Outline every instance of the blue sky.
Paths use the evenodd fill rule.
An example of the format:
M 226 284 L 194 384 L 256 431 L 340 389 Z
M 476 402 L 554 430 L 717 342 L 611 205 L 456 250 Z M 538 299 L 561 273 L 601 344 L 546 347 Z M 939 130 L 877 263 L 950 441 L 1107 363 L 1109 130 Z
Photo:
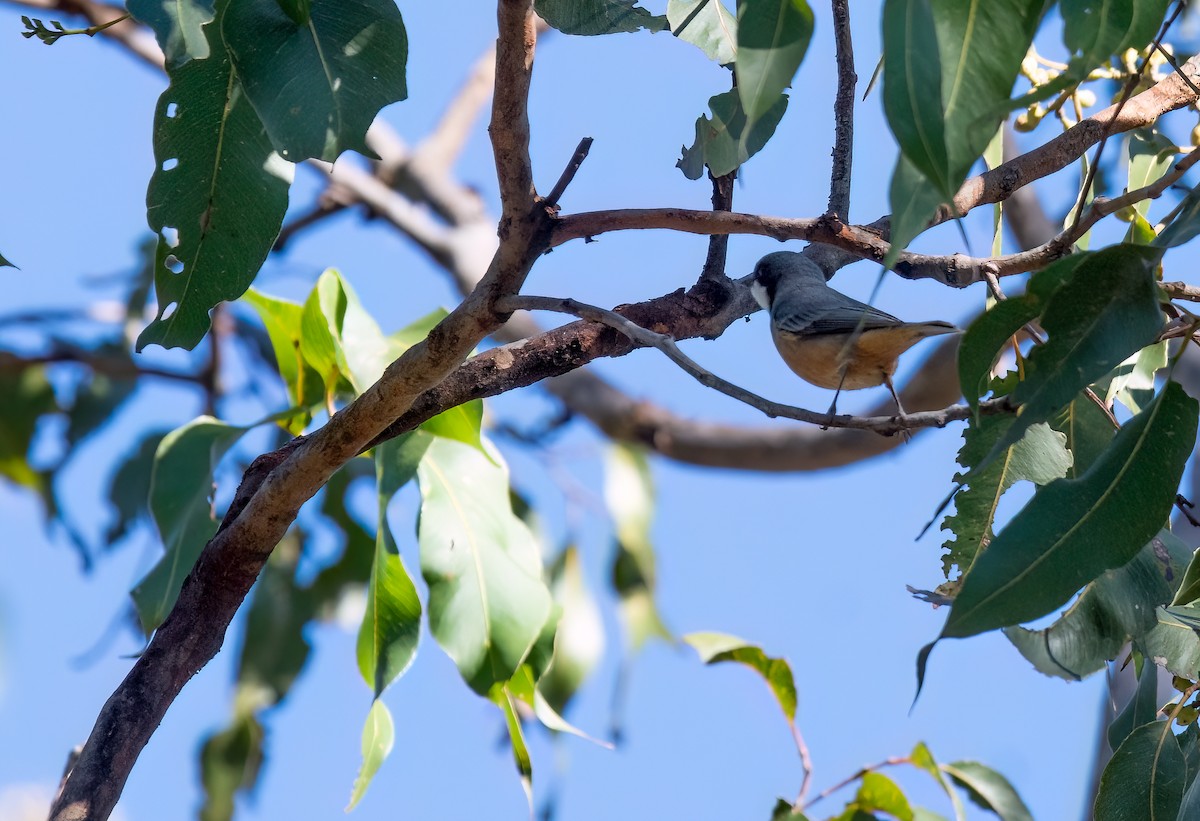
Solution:
M 1104 692 L 1101 678 L 1072 685 L 1037 674 L 998 634 L 943 644 L 933 656 L 926 690 L 912 712 L 915 652 L 938 632 L 944 617 L 905 592 L 939 582 L 941 534 L 913 540 L 950 487 L 961 429 L 957 424 L 868 463 L 820 474 L 762 475 L 653 462 L 659 497 L 654 532 L 660 567 L 660 608 L 673 631 L 731 631 L 789 659 L 797 676 L 801 726 L 813 754 L 817 791 L 924 739 L 941 760 L 980 759 L 1009 776 L 1039 819 L 1074 818 L 1081 810 Z M 13 115 L 1 131 L 0 251 L 22 269 L 8 270 L 4 312 L 81 305 L 109 295 L 94 277 L 132 269 L 144 236 L 152 112 L 166 80 L 101 39 L 69 38 L 50 48 L 19 37 L 21 9 L 0 5 L 0 98 Z M 749 671 L 731 666 L 703 668 L 690 650 L 652 642 L 635 665 L 627 699 L 624 742 L 612 752 L 572 739 L 552 745 L 534 730 L 535 793 L 557 787 L 561 819 L 629 817 L 766 818 L 775 796 L 793 796 L 801 777 L 789 734 L 769 693 Z M 44 531 L 36 498 L 0 485 L 0 567 L 0 792 L 56 785 L 67 751 L 84 739 L 100 706 L 128 669 L 138 638 L 111 625 L 123 617 L 126 591 L 158 557 L 145 532 L 82 575 L 73 549 Z M 673 165 L 709 98 L 729 82 L 699 51 L 662 33 L 590 39 L 547 36 L 539 46 L 531 104 L 535 180 L 547 191 L 581 136 L 595 137 L 594 149 L 562 202 L 565 211 L 624 207 L 708 207 L 708 183 L 687 181 Z M 415 666 L 384 695 L 396 720 L 397 744 L 354 818 L 527 818 L 496 710 L 464 687 L 452 663 L 426 634 Z M 371 698 L 354 665 L 354 632 L 326 624 L 313 631 L 314 655 L 289 699 L 269 715 L 268 758 L 260 789 L 239 811 L 244 819 L 341 817 L 359 761 L 359 732 Z M 343 215 L 302 236 L 265 267 L 258 285 L 269 293 L 298 298 L 327 265 L 341 269 L 387 331 L 454 300 L 448 280 L 386 227 Z M 738 210 L 786 216 L 816 216 L 826 207 L 833 63 L 828 10 L 818 3 L 815 39 L 795 83 L 789 111 L 770 145 L 746 166 L 734 199 Z M 629 232 L 564 246 L 539 262 L 525 290 L 608 306 L 652 297 L 691 284 L 705 256 L 706 241 L 694 236 Z M 188 818 L 199 804 L 196 746 L 229 717 L 234 654 L 226 650 L 186 687 L 134 770 L 120 808 L 127 821 Z M 489 3 L 451 18 L 432 4 L 402 4 L 410 39 L 409 99 L 386 110 L 385 117 L 410 141 L 419 140 L 495 33 Z M 610 551 L 610 528 L 599 512 L 604 442 L 579 421 L 554 446 L 555 463 L 574 477 L 578 491 L 566 499 L 532 453 L 500 440 L 518 486 L 536 500 L 555 538 L 578 541 L 592 588 L 602 589 Z M 156 384 L 82 454 L 61 488 L 98 533 L 110 516 L 101 501 L 107 467 L 147 420 L 175 427 L 200 411 L 197 396 Z M 683 348 L 714 372 L 780 401 L 824 409 L 829 394 L 795 380 L 774 354 L 763 314 L 711 342 L 689 341 Z M 628 392 L 698 419 L 782 425 L 698 385 L 654 351 L 640 351 L 596 368 Z M 866 222 L 884 214 L 894 148 L 875 95 L 858 105 L 853 220 Z M 904 318 L 963 321 L 982 306 L 984 293 L 888 278 L 876 303 Z M 571 720 L 594 734 L 606 733 L 616 662 L 612 652 L 579 695 Z M 495 205 L 494 171 L 484 128 L 479 126 L 457 167 Z M 494 401 L 495 416 L 527 426 L 550 414 L 552 405 L 534 389 Z M 864 83 L 879 55 L 877 10 L 855 3 L 858 72 Z M 401 549 L 415 567 L 414 495 L 409 488 L 390 510 Z M 741 276 L 778 242 L 737 236 L 730 243 L 729 273 Z M 878 269 L 860 262 L 837 276 L 836 287 L 865 299 Z M 916 801 L 949 816 L 949 806 L 918 774 L 899 774 Z M 990 247 L 990 208 L 965 221 L 974 252 Z M 961 250 L 956 228 L 947 225 L 918 240 L 917 249 Z M 300 168 L 292 200 L 304 207 L 321 183 L 315 172 Z M 1074 175 L 1043 191 L 1055 207 L 1070 200 Z M 842 398 L 845 410 L 867 408 L 882 396 L 871 390 Z M 603 600 L 610 652 L 619 646 L 612 600 Z M 153 351 L 147 361 L 177 363 L 186 353 Z M 920 348 L 906 358 L 905 374 L 929 351 Z M 837 812 L 836 797 L 818 806 L 819 815 Z M 5 344 L 30 344 L 28 336 L 4 336 Z

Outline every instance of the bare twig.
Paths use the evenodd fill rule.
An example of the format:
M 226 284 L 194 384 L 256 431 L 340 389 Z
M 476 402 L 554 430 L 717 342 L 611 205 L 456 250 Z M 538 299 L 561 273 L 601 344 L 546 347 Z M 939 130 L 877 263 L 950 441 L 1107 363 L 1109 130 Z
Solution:
M 672 337 L 646 329 L 618 313 L 580 302 L 575 299 L 521 295 L 503 298 L 496 305 L 501 310 L 542 310 L 568 314 L 612 327 L 640 345 L 658 349 L 700 383 L 757 409 L 772 418 L 782 417 L 829 427 L 869 430 L 885 435 L 891 435 L 910 428 L 925 427 L 943 427 L 950 422 L 968 418 L 971 409 L 964 405 L 957 405 L 938 411 L 919 412 L 902 417 L 857 417 L 846 415 L 831 416 L 827 413 L 813 411 L 768 400 L 709 372 L 681 351 Z M 994 403 L 988 409 L 1001 409 L 1004 403 Z
M 832 9 L 835 37 L 838 85 L 834 106 L 835 142 L 832 154 L 833 158 L 828 213 L 836 216 L 845 221 L 849 220 L 850 190 L 852 162 L 855 91 L 857 80 L 855 68 L 849 13 L 849 0 L 832 0 Z
M 728 235 L 715 235 L 710 235 L 706 259 L 702 269 L 701 279 L 716 282 L 725 280 L 728 246 Z M 714 212 L 731 212 L 733 203 L 734 187 L 737 173 L 736 169 L 728 174 L 714 177 L 710 171 L 708 175 L 713 187 L 712 204 Z
M 563 171 L 558 180 L 545 199 L 543 204 L 547 207 L 556 207 L 565 191 L 573 180 L 578 170 L 589 153 L 593 141 L 593 137 L 584 137 L 580 141 L 572 157 Z
M 1194 286 L 1181 282 L 1163 282 L 1159 284 L 1171 299 L 1178 299 L 1186 301 L 1200 302 L 1200 287 Z
M 798 809 L 802 808 L 811 785 L 813 769 L 809 749 L 803 736 L 794 719 L 790 724 L 794 741 L 800 759 L 802 770 L 802 778 L 801 785 L 793 806 Z

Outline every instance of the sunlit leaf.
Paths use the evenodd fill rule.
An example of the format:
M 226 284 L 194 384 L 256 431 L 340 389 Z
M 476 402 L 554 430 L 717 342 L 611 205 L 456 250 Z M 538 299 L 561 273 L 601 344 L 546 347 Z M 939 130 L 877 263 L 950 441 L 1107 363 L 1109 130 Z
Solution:
M 285 384 L 291 404 L 300 407 L 316 405 L 322 401 L 325 391 L 322 376 L 308 362 L 302 354 L 302 322 L 304 307 L 294 302 L 268 296 L 251 287 L 241 299 L 254 308 L 263 322 L 273 349 L 279 373 Z M 299 433 L 309 420 L 306 415 L 302 414 L 296 421 L 297 427 L 289 424 L 289 431 Z
M 909 756 L 911 763 L 931 776 L 948 797 L 951 803 L 956 821 L 964 821 L 965 817 L 963 806 L 958 794 L 947 778 L 940 764 L 936 761 L 928 747 L 924 742 L 917 742 Z M 918 808 L 914 808 L 914 818 L 919 819 Z
M 806 0 L 741 0 L 737 5 L 737 54 L 735 71 L 741 106 L 749 122 L 754 122 L 767 113 L 777 102 L 779 97 L 789 86 L 805 55 L 813 30 L 813 13 Z
M 753 121 L 748 120 L 735 90 L 711 97 L 709 101 L 712 118 L 702 116 L 696 120 L 695 141 L 691 147 L 684 147 L 682 157 L 676 164 L 689 179 L 700 179 L 706 165 L 714 176 L 721 176 L 734 171 L 762 148 L 770 138 L 786 110 L 788 102 L 786 95 L 779 95 L 761 117 Z
M 697 632 L 682 636 L 682 640 L 693 647 L 705 664 L 715 664 L 723 662 L 735 662 L 745 665 L 758 673 L 771 690 L 789 722 L 794 721 L 797 702 L 796 689 L 791 669 L 786 660 L 767 656 L 762 649 L 732 635 L 708 632 Z
M 578 551 L 574 546 L 564 549 L 550 570 L 550 587 L 555 601 L 562 611 L 556 629 L 552 661 L 548 669 L 537 681 L 538 690 L 555 711 L 561 713 L 582 684 L 596 667 L 602 657 L 605 644 L 605 634 L 601 612 L 594 596 L 587 585 Z
M 349 283 L 336 270 L 330 269 L 322 273 L 304 305 L 301 320 L 301 351 L 306 361 L 323 378 L 327 392 L 335 391 L 339 376 L 346 378 L 356 394 L 360 394 L 377 381 L 388 363 L 388 345 L 376 322 L 364 308 Z
M 675 36 L 698 47 L 711 59 L 721 65 L 733 63 L 737 55 L 737 23 L 735 17 L 728 11 L 720 0 L 668 0 L 667 17 L 671 31 Z
M 239 0 L 229 6 L 221 22 L 221 33 L 231 53 L 242 86 L 281 156 L 295 163 L 311 157 L 332 161 L 346 149 L 373 156 L 365 141 L 365 132 L 382 107 L 407 97 L 405 70 L 408 47 L 406 31 L 399 11 L 391 0 L 318 0 L 312 4 L 310 18 L 302 25 L 288 16 L 275 0 Z
M 170 71 L 190 60 L 208 58 L 210 51 L 208 42 L 202 27 L 214 18 L 214 0 L 175 0 L 171 3 L 160 0 L 127 0 L 126 8 L 133 17 L 153 30 L 157 41 L 163 52 L 166 68 Z
M 1111 376 L 1105 398 L 1106 403 L 1111 404 L 1114 400 L 1122 403 L 1133 413 L 1139 413 L 1145 404 L 1153 398 L 1156 373 L 1168 365 L 1168 344 L 1166 340 L 1148 346 L 1127 359 L 1115 368 Z
M 1145 187 L 1157 181 L 1170 170 L 1177 150 L 1175 144 L 1157 131 L 1152 129 L 1139 129 L 1130 133 L 1128 141 L 1128 182 L 1125 190 L 1132 191 Z M 1144 218 L 1147 217 L 1152 200 L 1147 199 L 1133 206 L 1135 211 Z
M 382 764 L 392 750 L 394 743 L 394 725 L 390 712 L 381 700 L 375 699 L 372 705 L 363 728 L 361 745 L 362 755 L 362 765 L 354 783 L 347 811 L 353 809 L 363 798 L 372 780 Z
M 503 684 L 495 684 L 488 697 L 500 708 L 504 714 L 513 757 L 523 789 L 532 815 L 533 807 L 532 780 L 532 763 L 520 719 L 516 711 L 516 706 L 512 695 Z

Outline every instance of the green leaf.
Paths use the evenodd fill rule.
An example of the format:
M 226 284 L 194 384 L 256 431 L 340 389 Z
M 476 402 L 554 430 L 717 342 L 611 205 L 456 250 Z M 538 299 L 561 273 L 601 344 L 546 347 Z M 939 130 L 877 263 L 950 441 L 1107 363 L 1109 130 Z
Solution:
M 160 97 L 155 111 L 154 148 L 156 167 L 147 192 L 147 221 L 158 237 L 154 277 L 159 307 L 157 316 L 143 331 L 136 342 L 138 351 L 149 344 L 193 348 L 211 327 L 209 313 L 220 301 L 236 299 L 248 289 L 278 235 L 286 209 L 294 167 L 274 153 L 262 123 L 247 100 L 214 24 L 206 28 L 211 52 L 207 58 L 190 61 L 171 72 L 171 84 Z
M 1140 638 L 1139 644 L 1147 658 L 1152 659 L 1173 674 L 1195 679 L 1200 676 L 1200 608 L 1190 606 L 1158 608 L 1155 612 L 1156 626 Z
M 1143 659 L 1135 690 L 1128 702 L 1117 716 L 1110 723 L 1107 730 L 1107 741 L 1111 749 L 1116 750 L 1135 728 L 1155 722 L 1160 706 L 1158 695 L 1158 667 L 1149 659 Z
M 239 659 L 238 676 L 239 687 L 254 692 L 260 703 L 254 706 L 268 707 L 280 702 L 289 691 L 308 660 L 310 648 L 303 629 L 314 616 L 311 598 L 297 584 L 295 575 L 304 537 L 293 528 L 274 550 L 255 587 L 244 625 Z
M 388 339 L 389 358 L 395 360 L 406 350 L 426 338 L 436 325 L 442 321 L 449 313 L 445 308 L 437 308 L 390 335 Z
M 1119 401 L 1135 414 L 1141 411 L 1144 404 L 1152 399 L 1155 386 L 1155 374 L 1168 365 L 1168 342 L 1164 340 L 1144 348 L 1117 366 L 1112 373 L 1105 399 L 1106 404 L 1110 405 L 1114 400 Z
M 1192 724 L 1177 739 L 1185 754 L 1190 783 L 1183 797 L 1178 816 L 1176 821 L 1186 821 L 1190 819 L 1200 817 L 1200 778 L 1196 778 L 1196 761 L 1188 755 L 1189 750 L 1195 754 L 1196 746 L 1197 724 Z
M 654 491 L 649 464 L 643 451 L 624 445 L 614 445 L 607 451 L 604 491 L 606 503 L 615 526 L 617 544 L 612 571 L 613 585 L 620 599 L 619 611 L 631 653 L 636 653 L 650 637 L 670 639 L 670 633 L 664 625 L 654 600 L 656 585 L 656 562 L 650 530 L 654 506 Z
M 27 455 L 41 417 L 57 410 L 54 392 L 46 378 L 44 367 L 0 368 L 0 395 L 4 396 L 5 403 L 3 424 L 0 424 L 0 474 L 20 485 L 39 491 L 44 485 L 44 477 L 29 464 Z M 10 354 L 0 353 L 0 364 L 10 358 Z
M 529 653 L 551 613 L 552 600 L 543 579 L 538 546 L 527 526 L 512 512 L 507 471 L 500 466 L 499 455 L 490 458 L 471 446 L 435 436 L 417 470 L 422 496 L 419 529 L 422 571 L 429 588 L 429 621 L 432 634 L 455 662 L 465 681 L 477 692 L 485 695 L 495 683 L 508 681 Z
M 695 141 L 691 147 L 684 147 L 682 158 L 675 163 L 689 179 L 700 179 L 706 165 L 714 176 L 721 176 L 734 171 L 760 150 L 770 138 L 787 108 L 788 98 L 780 94 L 762 117 L 750 122 L 741 108 L 741 102 L 736 91 L 729 91 L 710 98 L 709 104 L 713 119 L 703 116 L 697 119 Z
M 585 36 L 633 32 L 644 29 L 655 33 L 668 27 L 667 17 L 655 15 L 638 5 L 636 0 L 534 0 L 535 11 L 549 25 L 565 34 Z
M 949 155 L 946 143 L 942 83 L 943 73 L 932 3 L 928 0 L 887 0 L 884 7 L 883 25 L 884 39 L 884 105 L 888 123 L 900 147 L 902 154 L 936 189 L 943 198 L 953 196 Z
M 205 795 L 199 814 L 201 821 L 232 821 L 235 807 L 234 800 L 237 792 L 247 790 L 255 784 L 264 758 L 263 746 L 264 730 L 253 711 L 245 711 L 236 715 L 231 725 L 207 737 L 200 751 L 200 776 Z
M 1086 472 L 1110 443 L 1116 431 L 1110 419 L 1090 398 L 1081 393 L 1066 406 L 1050 423 L 1052 427 L 1065 435 L 1067 446 L 1073 456 L 1067 476 L 1074 479 Z
M 106 530 L 105 539 L 110 547 L 123 538 L 134 524 L 148 513 L 148 503 L 151 478 L 156 452 L 167 431 L 150 431 L 132 450 L 113 474 L 109 487 L 108 500 L 117 517 Z
M 487 450 L 482 443 L 481 430 L 483 411 L 483 400 L 473 400 L 444 411 L 421 424 L 421 430 L 434 435 L 444 437 L 470 445 L 487 454 Z
M 504 713 L 514 761 L 532 816 L 533 810 L 532 777 L 532 764 L 522 727 L 511 692 L 503 685 L 498 683 L 491 690 L 488 696 Z
M 1171 222 L 1167 225 L 1153 242 L 1154 246 L 1162 248 L 1171 248 L 1187 243 L 1200 233 L 1200 185 L 1188 192 L 1181 205 L 1179 211 Z
M 1131 132 L 1128 141 L 1128 181 L 1126 192 L 1143 188 L 1154 183 L 1170 170 L 1177 150 L 1174 143 L 1154 129 L 1141 129 Z M 1144 218 L 1148 215 L 1152 200 L 1144 200 L 1134 206 L 1135 211 Z
M 5 267 L 12 267 L 17 270 L 19 270 L 18 266 L 17 266 L 9 261 L 2 255 L 0 255 L 0 268 Z
M 1063 0 L 1060 7 L 1064 22 L 1063 31 L 1063 42 L 1073 53 L 1068 75 L 1081 80 L 1094 68 L 1107 62 L 1112 55 L 1119 54 L 1128 48 L 1142 49 L 1154 38 L 1165 14 L 1168 0 Z
M 421 604 L 414 584 L 401 559 L 386 517 L 388 504 L 397 491 L 416 475 L 417 467 L 429 445 L 429 438 L 419 433 L 411 433 L 379 444 L 375 449 L 378 509 L 376 539 L 366 609 L 357 638 L 357 658 L 360 671 L 377 699 L 391 682 L 404 673 L 415 658 L 420 634 Z
M 1170 604 L 1174 606 L 1181 606 L 1191 604 L 1200 598 L 1200 547 L 1193 554 L 1187 566 L 1180 586 Z
M 955 513 L 946 517 L 941 527 L 954 535 L 942 545 L 949 552 L 943 558 L 943 567 L 949 580 L 953 565 L 963 573 L 969 570 L 977 555 L 987 547 L 993 537 L 994 518 L 1002 495 L 1019 481 L 1031 481 L 1040 486 L 1066 475 L 1073 457 L 1066 447 L 1066 436 L 1044 424 L 1031 426 L 1022 438 L 982 470 L 971 472 L 970 468 L 986 455 L 1014 422 L 1012 416 L 985 416 L 972 421 L 964 432 L 964 443 L 957 458 L 964 471 L 956 476 L 956 481 L 966 481 L 968 486 L 955 496 Z
M 793 805 L 784 799 L 781 798 L 776 801 L 771 814 L 770 821 L 809 821 L 808 817 L 799 810 L 795 809 Z
M 1171 381 L 1155 402 L 1121 428 L 1110 447 L 1083 477 L 1075 480 L 1060 479 L 1044 487 L 979 556 L 964 580 L 941 635 L 945 637 L 963 637 L 1041 617 L 1064 603 L 1078 589 L 1105 571 L 1126 564 L 1160 528 L 1170 512 L 1182 471 L 1196 440 L 1197 402 Z
M 303 26 L 307 24 L 311 18 L 311 8 L 313 0 L 276 0 L 279 6 L 290 19 L 299 26 Z
M 578 550 L 572 546 L 564 549 L 550 570 L 550 588 L 555 601 L 561 610 L 554 641 L 553 659 L 549 669 L 537 679 L 537 688 L 554 710 L 561 713 L 602 658 L 605 642 L 604 624 L 598 604 L 586 582 Z
M 320 403 L 324 394 L 324 383 L 321 375 L 308 362 L 301 352 L 303 335 L 302 328 L 303 306 L 290 301 L 271 297 L 251 288 L 241 299 L 254 308 L 262 320 L 275 355 L 277 368 L 285 384 L 291 404 L 298 407 L 308 407 Z M 310 419 L 296 419 L 299 429 L 288 426 L 291 433 L 299 433 Z
M 407 36 L 400 12 L 390 0 L 315 0 L 309 20 L 301 26 L 282 11 L 276 0 L 239 0 L 228 7 L 220 27 L 247 97 L 263 122 L 274 146 L 284 158 L 294 162 L 314 157 L 333 162 L 344 150 L 354 150 L 369 157 L 374 156 L 365 143 L 366 130 L 383 106 L 407 98 L 405 70 L 408 49 Z
M 698 47 L 711 59 L 721 65 L 733 64 L 737 56 L 737 21 L 720 0 L 668 0 L 667 19 L 672 33 L 677 37 Z
M 913 821 L 913 811 L 907 799 L 898 785 L 891 779 L 878 772 L 868 772 L 862 776 L 854 801 L 847 809 L 853 808 L 857 813 L 849 815 L 843 814 L 843 818 L 856 818 L 858 813 L 868 813 L 879 811 L 887 813 L 900 821 Z
M 135 19 L 151 28 L 163 53 L 168 73 L 190 60 L 207 58 L 211 52 L 202 27 L 214 18 L 214 0 L 175 0 L 171 3 L 160 0 L 127 0 L 126 8 Z
M 543 726 L 554 732 L 570 734 L 588 741 L 606 749 L 614 749 L 614 745 L 594 738 L 568 722 L 558 713 L 536 687 L 534 672 L 530 664 L 523 664 L 506 686 L 508 692 L 531 708 L 533 714 Z
M 794 722 L 797 703 L 796 689 L 791 669 L 786 660 L 767 656 L 760 648 L 732 635 L 709 632 L 696 632 L 682 636 L 682 640 L 694 648 L 704 663 L 709 665 L 725 662 L 735 662 L 740 663 L 758 672 L 775 696 L 789 723 Z
M 789 87 L 806 53 L 813 30 L 813 13 L 806 0 L 741 0 L 737 5 L 737 56 L 735 70 L 738 92 L 742 108 L 749 122 L 757 121 L 774 106 L 785 89 Z
M 390 712 L 381 700 L 375 699 L 372 705 L 363 728 L 361 745 L 363 762 L 354 783 L 350 800 L 346 810 L 350 811 L 362 800 L 370 783 L 382 764 L 392 750 L 394 743 L 394 725 Z
M 98 371 L 93 371 L 87 380 L 77 387 L 75 398 L 68 413 L 67 444 L 72 448 L 96 431 L 108 424 L 118 413 L 137 387 L 135 379 L 111 378 Z M 130 360 L 123 351 L 119 354 L 114 353 L 114 360 L 121 365 Z M 97 352 L 106 356 L 108 352 Z
M 1041 323 L 1049 337 L 1047 342 L 1034 348 L 1027 359 L 1024 377 L 1012 394 L 1021 407 L 1016 423 L 1002 436 L 982 465 L 1019 439 L 1029 426 L 1049 419 L 1092 382 L 1100 378 L 1132 354 L 1154 341 L 1164 322 L 1154 272 L 1160 252 L 1144 246 L 1116 245 L 1090 255 L 1075 270 L 1075 274 L 1053 292 L 1042 314 Z
M 1094 821 L 1118 821 L 1124 819 L 1175 819 L 1182 800 L 1186 778 L 1186 767 L 1183 755 L 1172 731 L 1170 722 L 1162 721 L 1144 725 L 1134 730 L 1116 751 L 1102 774 L 1093 809 Z
M 218 525 L 211 505 L 214 472 L 223 455 L 249 429 L 230 425 L 209 416 L 201 416 L 166 435 L 157 449 L 150 487 L 150 509 L 163 542 L 165 553 L 159 561 L 133 589 L 132 596 L 143 631 L 148 635 L 160 625 L 173 606 L 185 577 L 191 569 L 205 544 L 215 533 Z
M 892 212 L 889 250 L 883 262 L 884 266 L 890 269 L 895 265 L 901 251 L 917 236 L 924 231 L 942 203 L 944 199 L 934 184 L 927 180 L 905 156 L 899 155 L 890 184 L 889 195 Z
M 933 756 L 927 745 L 923 742 L 917 742 L 909 756 L 910 762 L 916 767 L 924 771 L 933 778 L 947 795 L 952 805 L 956 821 L 964 821 L 965 817 L 963 805 L 957 793 L 948 781 L 942 769 Z M 914 819 L 920 818 L 918 814 L 914 807 Z
M 1089 584 L 1061 617 L 1047 627 L 1037 630 L 1020 627 L 1004 628 L 1005 635 L 1031 664 L 1043 674 L 1076 681 L 1103 668 L 1106 662 L 1115 658 L 1131 639 L 1138 640 L 1156 625 L 1155 609 L 1171 599 L 1171 578 L 1178 578 L 1186 561 L 1187 547 L 1164 529 L 1128 563 L 1105 573 Z
M 972 801 L 984 809 L 993 812 L 1003 821 L 1032 821 L 1032 816 L 1024 802 L 1008 780 L 998 772 L 976 761 L 958 761 L 941 767 L 959 786 L 965 789 Z
M 361 394 L 381 376 L 388 363 L 388 344 L 375 321 L 364 308 L 348 282 L 333 268 L 322 273 L 306 301 L 302 312 L 300 348 L 304 358 L 324 379 L 326 392 L 335 392 L 340 376 L 344 376 L 356 394 Z
M 990 383 L 993 364 L 1012 336 L 1028 323 L 1041 315 L 1055 290 L 1073 277 L 1076 271 L 1090 256 L 1086 253 L 1077 253 L 1058 260 L 1032 276 L 1025 294 L 997 303 L 971 323 L 963 335 L 958 352 L 958 371 L 965 398 L 973 409 L 977 408 L 979 398 L 985 394 Z

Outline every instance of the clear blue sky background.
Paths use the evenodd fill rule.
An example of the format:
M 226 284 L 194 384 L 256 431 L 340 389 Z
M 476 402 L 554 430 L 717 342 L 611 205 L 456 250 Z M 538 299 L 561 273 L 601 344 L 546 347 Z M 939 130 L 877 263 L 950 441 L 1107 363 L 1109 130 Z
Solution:
M 913 540 L 949 488 L 961 429 L 952 425 L 872 462 L 814 475 L 760 475 L 655 462 L 661 611 L 674 631 L 715 630 L 737 633 L 792 661 L 800 696 L 800 722 L 813 754 L 816 790 L 925 739 L 940 760 L 981 759 L 1011 778 L 1039 819 L 1075 819 L 1082 808 L 1104 690 L 1102 678 L 1072 685 L 1037 674 L 998 634 L 943 644 L 934 654 L 925 691 L 912 713 L 915 653 L 939 631 L 944 615 L 911 598 L 904 586 L 933 587 L 939 580 L 941 533 Z M 150 118 L 166 79 L 101 39 L 69 38 L 51 48 L 19 37 L 21 9 L 0 5 L 0 99 L 9 116 L 0 132 L 0 251 L 22 270 L 4 269 L 4 312 L 81 305 L 111 294 L 92 279 L 133 268 L 145 229 L 144 191 L 152 167 Z M 775 796 L 794 796 L 801 775 L 787 729 L 763 683 L 742 667 L 703 668 L 690 650 L 656 643 L 637 662 L 628 692 L 625 743 L 614 753 L 571 738 L 555 746 L 533 729 L 536 793 L 558 786 L 560 818 L 580 821 L 614 818 L 766 819 Z M 132 632 L 109 627 L 125 613 L 127 590 L 158 556 L 152 534 L 143 533 L 84 575 L 66 541 L 46 536 L 35 497 L 0 485 L 0 792 L 56 785 L 67 751 L 81 740 L 140 645 Z M 708 207 L 708 183 L 687 181 L 673 165 L 708 97 L 728 88 L 727 75 L 685 42 L 644 33 L 591 39 L 547 36 L 539 46 L 531 106 L 536 179 L 550 187 L 581 136 L 594 136 L 596 145 L 563 202 L 566 211 L 646 206 Z M 354 817 L 432 819 L 528 817 L 495 708 L 469 692 L 443 652 L 426 636 L 415 666 L 384 696 L 396 719 L 397 745 Z M 371 698 L 355 667 L 353 633 L 331 624 L 313 631 L 314 654 L 288 701 L 269 715 L 268 757 L 260 791 L 240 808 L 241 819 L 340 818 L 359 762 L 359 732 Z M 270 293 L 300 298 L 326 265 L 340 268 L 389 332 L 455 297 L 445 278 L 387 228 L 343 215 L 307 233 L 267 265 L 258 285 Z M 817 30 L 782 125 L 768 148 L 747 165 L 735 196 L 737 210 L 806 217 L 824 211 L 832 130 L 833 61 L 828 9 L 816 3 Z M 629 232 L 560 248 L 538 264 L 526 290 L 611 305 L 645 299 L 692 283 L 706 254 L 703 237 Z M 199 801 L 196 752 L 201 737 L 229 718 L 233 656 L 227 649 L 190 683 L 141 757 L 120 804 L 126 821 L 168 821 L 193 816 Z M 437 4 L 407 4 L 410 99 L 387 110 L 386 119 L 415 143 L 495 34 L 490 3 L 471 3 L 452 16 Z M 604 587 L 611 533 L 600 511 L 603 441 L 581 421 L 556 445 L 554 457 L 584 492 L 568 501 L 532 455 L 502 442 L 518 486 L 535 497 L 555 537 L 578 539 L 593 588 Z M 96 535 L 108 524 L 101 498 L 108 468 L 147 418 L 174 427 L 200 411 L 197 396 L 156 384 L 82 454 L 59 490 Z M 713 371 L 780 401 L 824 409 L 830 396 L 793 378 L 776 358 L 761 313 L 712 342 L 690 341 L 684 348 Z M 628 391 L 697 418 L 783 425 L 697 385 L 652 350 L 598 364 L 598 371 Z M 858 106 L 853 219 L 867 222 L 884 213 L 894 150 L 875 95 Z M 965 320 L 983 305 L 984 292 L 888 278 L 877 304 L 905 318 Z M 578 697 L 571 719 L 595 735 L 606 733 L 618 642 L 612 600 L 603 599 L 611 653 Z M 457 168 L 495 204 L 494 170 L 483 126 L 477 128 Z M 856 2 L 855 45 L 863 84 L 879 56 L 878 10 Z M 496 415 L 530 426 L 553 408 L 535 389 L 495 401 Z M 416 566 L 411 488 L 393 505 L 392 520 L 410 568 Z M 728 272 L 740 276 L 778 242 L 734 237 Z M 865 299 L 878 270 L 862 262 L 841 272 L 835 285 Z M 919 802 L 948 816 L 949 807 L 919 774 L 898 773 Z M 966 223 L 974 252 L 990 247 L 990 209 L 982 209 Z M 961 250 L 956 228 L 948 225 L 919 240 L 920 249 Z M 321 180 L 301 167 L 292 200 L 306 207 Z M 1052 208 L 1071 198 L 1075 177 L 1044 188 Z M 867 391 L 842 398 L 846 410 L 865 409 L 882 397 Z M 152 352 L 151 362 L 181 362 L 185 354 Z M 8 334 L 4 344 L 31 344 L 30 337 Z M 928 349 L 909 355 L 908 373 Z

